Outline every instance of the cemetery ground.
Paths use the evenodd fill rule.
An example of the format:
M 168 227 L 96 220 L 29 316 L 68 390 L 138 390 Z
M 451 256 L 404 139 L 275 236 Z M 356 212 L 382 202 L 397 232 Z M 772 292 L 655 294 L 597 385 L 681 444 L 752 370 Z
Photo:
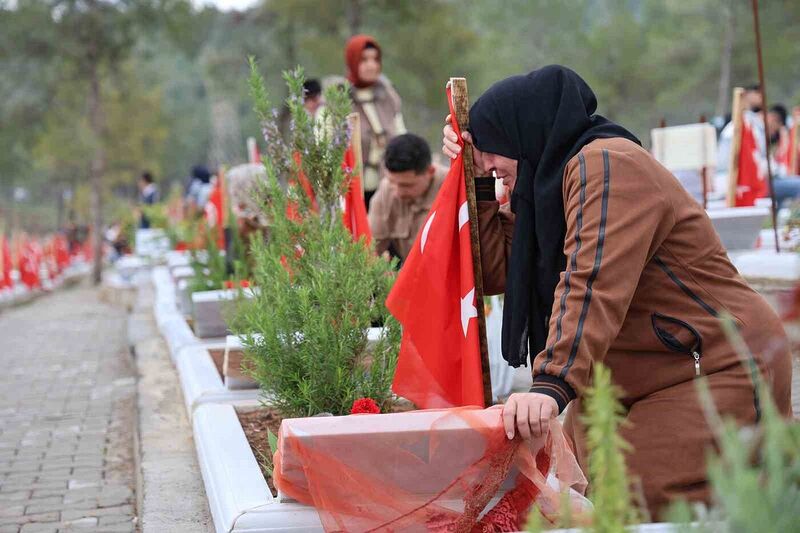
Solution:
M 205 532 L 210 522 L 191 436 L 176 377 L 156 329 L 147 329 L 151 304 L 142 315 L 130 314 L 124 305 L 102 302 L 101 289 L 91 288 L 86 281 L 80 286 L 46 295 L 30 303 L 0 312 L 0 337 L 2 341 L 0 385 L 0 532 L 124 531 Z M 130 351 L 129 338 L 141 339 L 138 367 L 149 369 L 148 375 L 137 379 L 137 366 Z M 137 385 L 148 389 L 145 394 L 137 393 Z
M 154 287 L 147 282 L 134 290 L 120 291 L 92 288 L 86 283 L 46 295 L 30 303 L 0 312 L 1 365 L 0 386 L 0 532 L 109 531 L 202 532 L 214 530 L 178 377 L 165 342 L 158 331 L 153 317 Z M 242 421 L 248 433 L 262 431 L 271 425 L 253 413 Z M 795 416 L 800 415 L 800 365 L 795 357 L 793 389 Z M 530 382 L 523 367 L 516 376 L 514 390 L 524 390 Z M 791 322 L 786 328 L 796 347 L 800 345 L 800 324 Z

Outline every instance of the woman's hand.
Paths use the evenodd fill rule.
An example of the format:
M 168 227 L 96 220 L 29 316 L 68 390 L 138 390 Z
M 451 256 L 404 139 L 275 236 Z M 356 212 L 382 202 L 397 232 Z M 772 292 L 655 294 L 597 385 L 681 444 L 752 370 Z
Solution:
M 460 152 L 461 148 L 458 143 L 458 138 L 453 129 L 451 123 L 451 115 L 448 114 L 446 118 L 446 124 L 443 130 L 443 145 L 442 150 L 445 155 L 451 159 L 455 159 Z M 462 132 L 462 137 L 465 142 L 472 144 L 472 139 L 470 133 L 465 131 L 466 132 Z
M 555 400 L 547 395 L 536 393 L 515 393 L 510 396 L 503 407 L 502 417 L 507 437 L 512 440 L 515 435 L 515 430 L 519 432 L 524 440 L 537 439 L 546 436 L 550 421 L 558 415 L 558 406 Z

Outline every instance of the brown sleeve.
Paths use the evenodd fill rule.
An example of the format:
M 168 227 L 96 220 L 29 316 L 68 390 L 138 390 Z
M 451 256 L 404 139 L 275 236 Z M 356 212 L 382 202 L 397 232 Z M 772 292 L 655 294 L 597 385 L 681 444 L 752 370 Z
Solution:
M 491 295 L 503 293 L 505 289 L 507 258 L 510 257 L 511 243 L 513 234 L 514 216 L 506 206 L 502 207 L 497 201 L 478 201 L 477 205 L 479 228 L 484 295 Z
M 565 172 L 563 191 L 567 231 L 564 248 L 567 264 L 556 290 L 550 322 L 547 347 L 535 358 L 532 368 L 534 377 L 531 391 L 549 395 L 556 400 L 561 410 L 587 387 L 593 361 L 603 359 L 620 330 L 643 269 L 674 224 L 671 203 L 660 190 L 647 154 L 625 155 L 598 149 L 587 149 L 569 163 Z

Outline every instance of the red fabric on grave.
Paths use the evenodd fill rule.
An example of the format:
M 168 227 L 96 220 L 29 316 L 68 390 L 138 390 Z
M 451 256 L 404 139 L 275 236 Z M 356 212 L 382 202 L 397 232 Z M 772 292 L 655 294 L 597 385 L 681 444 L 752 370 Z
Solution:
M 437 412 L 427 427 L 401 431 L 402 417 L 418 413 L 382 415 L 354 415 L 321 421 L 329 428 L 335 423 L 340 431 L 326 434 L 312 430 L 321 423 L 312 419 L 284 420 L 278 450 L 275 455 L 273 481 L 282 494 L 316 508 L 326 531 L 460 532 L 477 533 L 521 530 L 535 501 L 546 522 L 555 523 L 565 499 L 563 493 L 568 491 L 572 517 L 581 517 L 589 506 L 582 495 L 586 482 L 558 422 L 553 419 L 548 437 L 536 444 L 517 439 L 510 441 L 505 436 L 500 409 L 457 408 Z M 484 512 L 514 470 L 518 472 L 513 486 L 488 512 Z M 352 426 L 354 417 L 360 417 L 358 422 L 369 421 L 370 433 L 341 431 L 348 423 Z M 401 417 L 388 424 L 386 417 Z

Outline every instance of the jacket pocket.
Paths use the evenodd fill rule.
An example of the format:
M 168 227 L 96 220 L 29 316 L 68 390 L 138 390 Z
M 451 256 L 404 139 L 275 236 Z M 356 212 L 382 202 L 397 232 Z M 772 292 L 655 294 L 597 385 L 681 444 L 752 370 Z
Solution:
M 702 338 L 696 329 L 686 322 L 679 319 L 658 313 L 652 313 L 651 318 L 652 327 L 659 340 L 671 351 L 687 355 L 694 361 L 695 371 L 696 376 L 700 376 L 700 360 L 702 356 Z

